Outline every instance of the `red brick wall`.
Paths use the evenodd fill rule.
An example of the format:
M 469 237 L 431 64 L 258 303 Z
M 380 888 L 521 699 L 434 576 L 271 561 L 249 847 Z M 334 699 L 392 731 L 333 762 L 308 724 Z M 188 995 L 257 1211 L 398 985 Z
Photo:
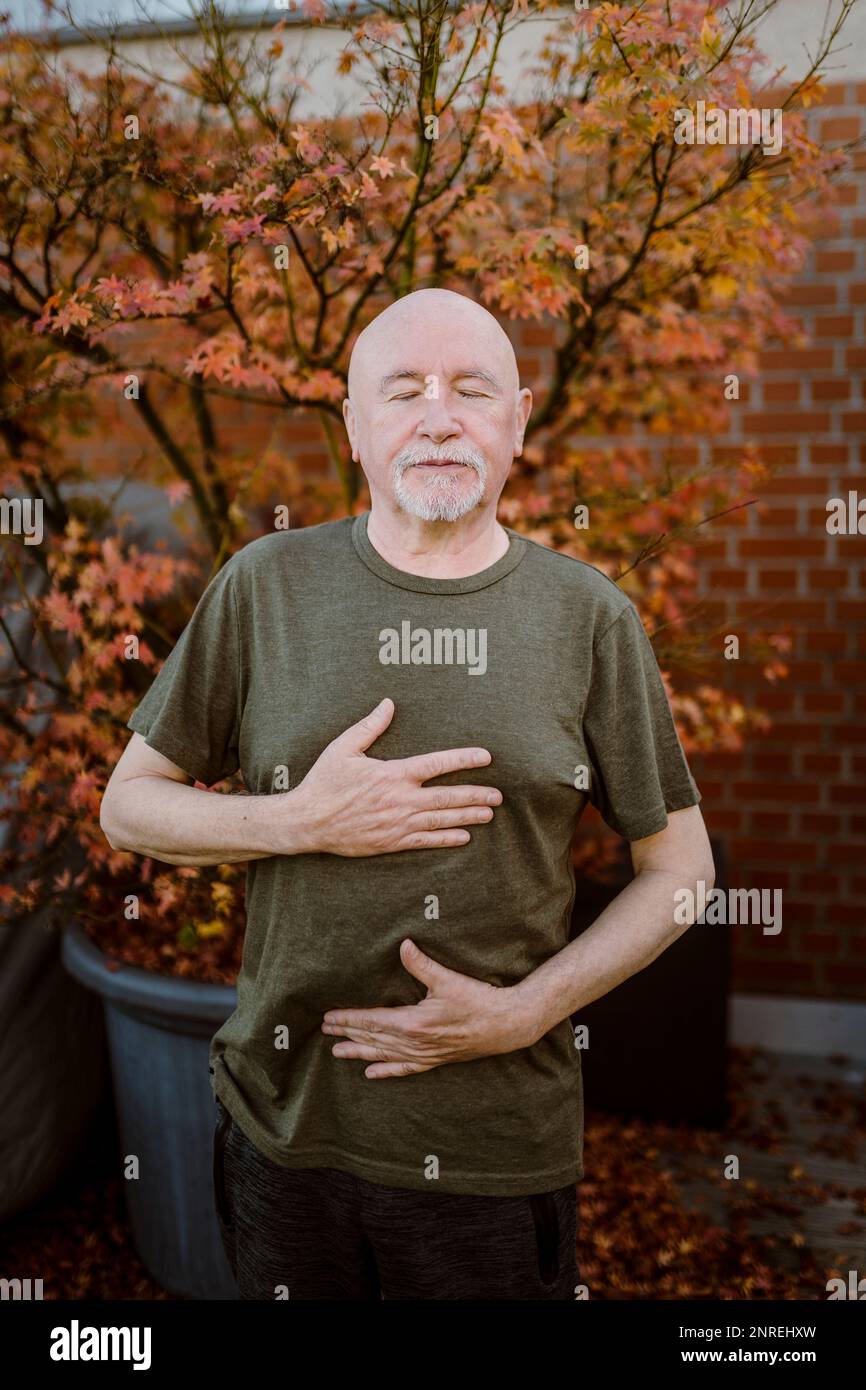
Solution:
M 738 989 L 846 999 L 866 999 L 866 735 L 863 697 L 866 675 L 866 535 L 828 536 L 826 502 L 853 489 L 866 496 L 863 465 L 866 418 L 862 370 L 866 362 L 866 156 L 860 151 L 835 188 L 833 215 L 824 216 L 806 265 L 788 295 L 788 306 L 812 341 L 801 351 L 778 343 L 762 357 L 761 372 L 733 414 L 731 439 L 754 439 L 779 468 L 761 491 L 766 510 L 748 508 L 722 528 L 704 563 L 704 581 L 720 612 L 753 614 L 763 626 L 771 612 L 792 625 L 791 677 L 773 688 L 761 683 L 750 692 L 747 673 L 726 662 L 726 686 L 734 685 L 770 714 L 775 725 L 738 756 L 717 754 L 693 762 L 705 796 L 707 821 L 726 841 L 733 884 L 783 889 L 783 931 L 767 937 L 754 928 L 736 929 L 734 984 Z M 809 114 L 814 133 L 832 145 L 861 136 L 866 85 L 842 84 L 828 88 L 823 103 Z

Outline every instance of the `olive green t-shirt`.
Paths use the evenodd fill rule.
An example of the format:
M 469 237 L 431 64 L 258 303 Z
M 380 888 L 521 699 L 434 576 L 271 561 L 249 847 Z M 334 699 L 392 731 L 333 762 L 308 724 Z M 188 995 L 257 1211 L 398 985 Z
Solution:
M 457 1193 L 522 1195 L 554 1189 L 583 1176 L 583 1096 L 580 1055 L 567 1017 L 531 1047 L 400 1077 L 366 1078 L 367 1060 L 333 1057 L 336 1036 L 321 1033 L 322 1015 L 333 1007 L 399 1006 L 419 1002 L 427 991 L 402 965 L 398 948 L 405 936 L 446 967 L 496 986 L 513 986 L 568 944 L 575 883 L 569 845 L 588 798 L 615 832 L 632 841 L 664 829 L 668 813 L 701 800 L 680 743 L 651 646 L 632 601 L 600 571 L 507 529 L 509 550 L 486 570 L 456 580 L 421 577 L 394 568 L 377 553 L 367 536 L 367 514 L 256 539 L 234 555 L 208 585 L 180 639 L 127 724 L 195 779 L 210 787 L 239 769 L 249 793 L 279 795 L 298 785 L 330 741 L 389 696 L 396 703 L 392 723 L 366 754 L 386 760 L 468 745 L 489 749 L 491 764 L 427 782 L 494 785 L 504 797 L 491 822 L 469 826 L 471 841 L 458 846 L 357 857 L 320 853 L 265 857 L 248 863 L 245 936 L 236 1010 L 211 1040 L 213 1090 L 261 1153 L 287 1167 L 335 1167 L 380 1184 Z

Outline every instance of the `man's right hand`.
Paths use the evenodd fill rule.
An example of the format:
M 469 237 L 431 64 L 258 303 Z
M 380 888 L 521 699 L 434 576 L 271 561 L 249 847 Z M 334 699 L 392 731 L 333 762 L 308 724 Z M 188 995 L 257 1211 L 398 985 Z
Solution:
M 287 794 L 303 809 L 300 818 L 304 826 L 304 852 L 322 852 L 351 857 L 375 855 L 403 850 L 457 846 L 472 839 L 463 826 L 490 821 L 503 796 L 496 788 L 480 785 L 423 787 L 424 781 L 449 772 L 488 765 L 492 761 L 490 751 L 480 748 L 447 749 L 402 759 L 380 760 L 366 756 L 366 751 L 388 727 L 394 715 L 394 702 L 387 698 L 374 710 L 327 745 L 295 792 Z

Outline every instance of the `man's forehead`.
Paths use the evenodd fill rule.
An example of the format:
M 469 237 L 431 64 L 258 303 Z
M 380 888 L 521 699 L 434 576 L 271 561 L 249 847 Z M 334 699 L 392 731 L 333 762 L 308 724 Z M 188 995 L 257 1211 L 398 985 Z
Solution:
M 490 314 L 471 301 L 451 295 L 444 305 L 423 299 L 429 291 L 418 291 L 392 304 L 362 330 L 349 357 L 349 393 L 362 391 L 369 396 L 382 396 L 391 384 L 401 376 L 422 381 L 433 374 L 451 383 L 463 376 L 473 376 L 499 394 L 519 379 L 512 345 L 503 329 Z M 425 362 L 426 353 L 418 347 L 429 339 L 432 357 Z

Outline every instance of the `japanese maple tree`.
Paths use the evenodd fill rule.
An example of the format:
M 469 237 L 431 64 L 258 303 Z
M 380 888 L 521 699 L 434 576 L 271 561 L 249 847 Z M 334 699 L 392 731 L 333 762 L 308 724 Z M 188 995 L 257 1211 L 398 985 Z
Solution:
M 421 286 L 443 285 L 477 297 L 504 322 L 546 322 L 555 340 L 499 516 L 512 527 L 600 567 L 633 597 L 654 640 L 686 750 L 735 746 L 762 718 L 716 684 L 721 636 L 700 615 L 697 558 L 715 517 L 752 503 L 763 465 L 755 449 L 706 447 L 728 424 L 727 380 L 756 373 L 764 345 L 796 336 L 780 300 L 804 257 L 811 225 L 845 156 L 810 140 L 804 117 L 853 0 L 841 0 L 805 75 L 775 99 L 758 88 L 755 25 L 777 0 L 636 0 L 630 4 L 383 4 L 367 15 L 307 0 L 304 17 L 346 29 L 337 75 L 361 84 L 365 99 L 349 114 L 301 122 L 294 113 L 304 80 L 287 60 L 285 15 L 251 30 L 232 27 L 211 3 L 195 7 L 196 35 L 163 35 L 166 73 L 150 71 L 109 32 L 92 40 L 105 62 L 78 71 L 52 39 L 4 33 L 0 74 L 1 469 L 4 495 L 42 498 L 46 531 L 40 545 L 5 534 L 0 626 L 5 649 L 0 754 L 4 812 L 15 833 L 4 852 L 0 902 L 8 919 L 48 901 L 56 918 L 75 913 L 118 959 L 204 978 L 232 978 L 239 962 L 243 869 L 173 868 L 111 849 L 97 824 L 101 791 L 129 735 L 125 720 L 181 632 L 202 585 L 235 549 L 274 525 L 275 508 L 287 508 L 295 527 L 365 508 L 364 477 L 351 459 L 341 420 L 353 336 L 388 302 Z M 719 108 L 780 108 L 785 140 L 776 155 L 760 144 L 684 144 L 675 137 L 676 113 L 701 102 Z M 122 501 L 129 479 L 161 486 L 187 530 L 187 556 L 143 541 Z M 304 478 L 277 433 L 298 409 L 316 413 L 333 478 Z M 514 102 L 501 73 L 502 44 L 543 34 L 534 59 L 534 99 Z M 93 442 L 120 430 L 137 445 L 122 477 L 112 460 L 92 461 Z M 752 640 L 769 680 L 782 674 L 783 633 Z M 252 444 L 230 440 L 231 423 L 243 409 Z

